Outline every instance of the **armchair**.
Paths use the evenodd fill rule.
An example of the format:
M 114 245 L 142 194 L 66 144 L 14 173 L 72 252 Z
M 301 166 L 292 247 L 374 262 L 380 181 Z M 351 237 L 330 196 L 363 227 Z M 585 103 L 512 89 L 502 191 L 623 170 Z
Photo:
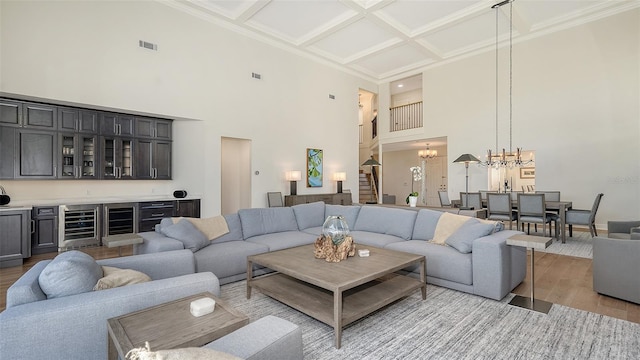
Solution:
M 617 239 L 640 239 L 640 221 L 608 221 L 608 233 L 607 237 Z
M 599 237 L 593 238 L 593 287 L 595 291 L 601 294 L 640 304 L 640 276 L 638 276 L 638 272 L 640 261 L 640 239 L 618 239 Z

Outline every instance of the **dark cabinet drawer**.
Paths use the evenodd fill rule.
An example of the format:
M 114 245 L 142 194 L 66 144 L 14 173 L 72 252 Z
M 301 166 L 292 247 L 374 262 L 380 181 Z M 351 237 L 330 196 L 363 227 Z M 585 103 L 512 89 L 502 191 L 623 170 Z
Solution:
M 139 207 L 140 211 L 138 232 L 154 231 L 156 224 L 159 224 L 162 219 L 168 217 L 172 217 L 174 212 L 174 201 L 156 201 L 152 202 L 145 202 L 139 203 Z

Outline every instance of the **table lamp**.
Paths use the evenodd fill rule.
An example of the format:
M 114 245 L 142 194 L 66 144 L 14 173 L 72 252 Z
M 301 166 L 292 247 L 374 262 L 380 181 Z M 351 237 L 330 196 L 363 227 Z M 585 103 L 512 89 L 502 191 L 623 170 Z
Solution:
M 333 178 L 336 182 L 337 180 L 337 193 L 342 193 L 343 191 L 342 186 L 342 182 L 346 180 L 346 173 L 344 172 L 336 172 L 335 174 L 334 172 Z
M 301 171 L 287 171 L 285 174 L 285 179 L 290 182 L 290 195 L 297 195 L 297 181 L 301 180 Z

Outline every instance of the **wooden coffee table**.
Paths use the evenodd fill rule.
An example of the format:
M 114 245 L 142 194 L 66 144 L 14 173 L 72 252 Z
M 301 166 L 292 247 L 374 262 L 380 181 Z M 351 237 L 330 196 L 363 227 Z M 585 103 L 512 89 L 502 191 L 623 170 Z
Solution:
M 152 351 L 168 349 L 190 347 L 199 347 L 230 333 L 248 324 L 249 320 L 247 316 L 231 307 L 227 303 L 208 292 L 202 293 L 120 316 L 108 320 L 109 343 L 108 348 L 108 359 L 125 359 L 126 354 L 133 348 L 144 347 L 147 340 L 150 344 Z M 197 318 L 190 313 L 190 302 L 204 297 L 209 297 L 215 299 L 216 303 L 214 312 Z
M 314 257 L 314 245 L 306 245 L 298 247 L 251 256 L 247 257 L 247 298 L 251 297 L 251 289 L 255 288 L 267 295 L 324 323 L 334 327 L 335 347 L 340 348 L 343 327 L 405 296 L 418 289 L 422 291 L 422 300 L 426 299 L 426 261 L 424 256 L 367 246 L 355 246 L 360 249 L 365 248 L 370 250 L 370 257 L 351 257 L 338 263 L 331 263 Z M 415 264 L 420 265 L 420 280 L 394 272 Z M 274 270 L 277 272 L 253 278 L 253 273 L 254 263 Z

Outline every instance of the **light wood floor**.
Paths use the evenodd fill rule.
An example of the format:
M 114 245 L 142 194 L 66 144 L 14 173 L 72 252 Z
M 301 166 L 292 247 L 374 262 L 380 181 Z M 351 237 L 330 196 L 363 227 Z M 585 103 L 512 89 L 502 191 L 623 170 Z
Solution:
M 640 305 L 598 294 L 592 290 L 592 260 L 583 258 L 536 252 L 535 257 L 535 298 L 558 304 L 634 322 L 640 324 Z M 53 258 L 57 253 L 35 255 L 25 261 L 22 266 L 0 269 L 0 312 L 6 308 L 6 292 L 8 287 L 16 281 L 19 277 L 36 263 L 41 260 Z M 111 249 L 103 247 L 87 248 L 82 250 L 97 259 L 109 258 L 118 256 L 117 248 Z M 527 259 L 527 274 L 524 282 L 514 289 L 513 293 L 525 296 L 530 296 L 530 277 L 529 272 L 530 252 Z M 122 256 L 132 255 L 132 246 L 127 246 L 122 248 Z

